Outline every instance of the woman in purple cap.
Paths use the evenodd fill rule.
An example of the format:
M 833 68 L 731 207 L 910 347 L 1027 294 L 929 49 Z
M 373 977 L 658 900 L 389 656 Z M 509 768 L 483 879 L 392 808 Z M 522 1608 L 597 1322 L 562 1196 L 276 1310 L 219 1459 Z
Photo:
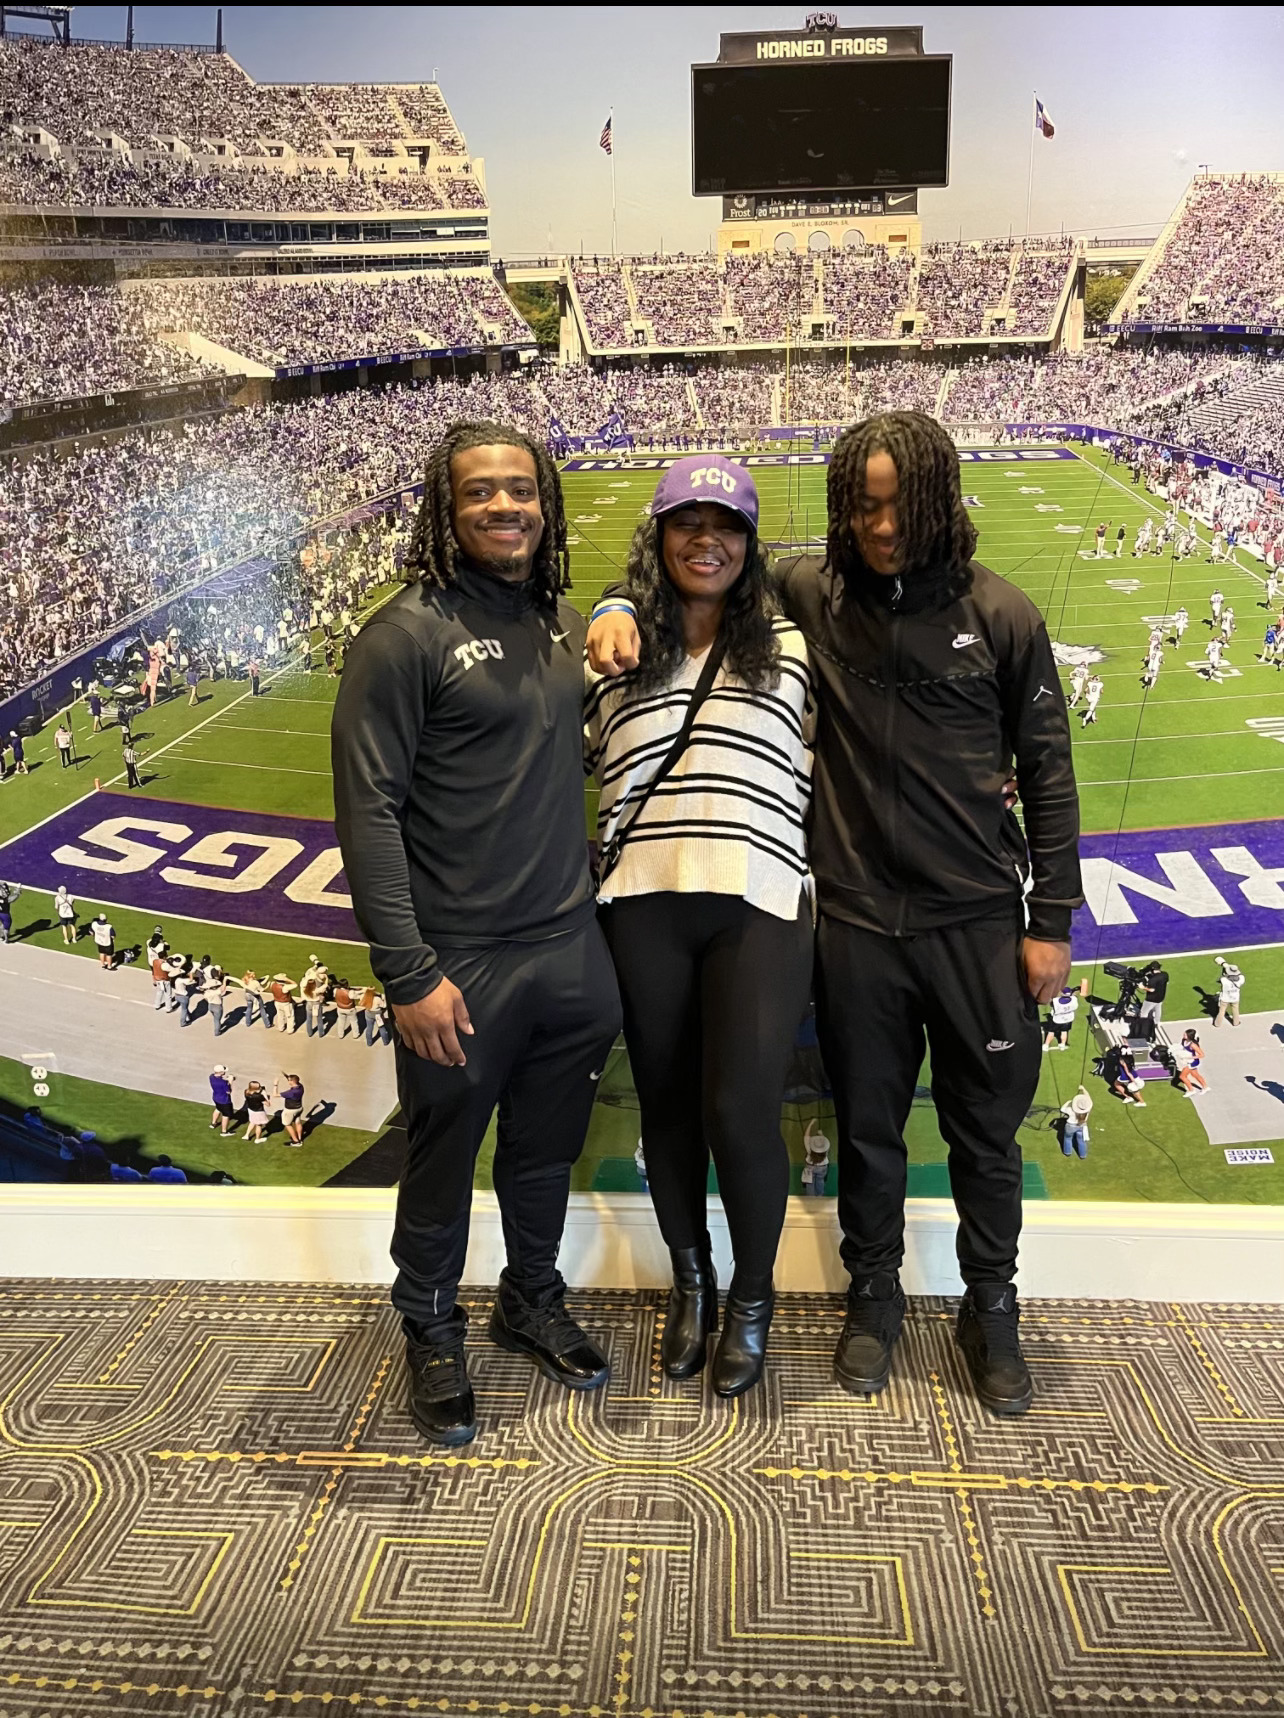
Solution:
M 808 995 L 813 954 L 804 824 L 810 788 L 813 710 L 806 648 L 800 633 L 775 610 L 757 529 L 759 498 L 748 470 L 722 455 L 680 459 L 664 474 L 630 548 L 626 581 L 644 645 L 640 667 L 620 680 L 591 677 L 586 709 L 588 756 L 601 790 L 598 828 L 602 921 L 622 989 L 626 1041 L 639 1100 L 650 1193 L 673 1261 L 674 1281 L 662 1343 L 662 1361 L 670 1377 L 690 1377 L 703 1368 L 719 1305 L 705 1212 L 708 1163 L 712 1153 L 736 1259 L 712 1374 L 717 1394 L 736 1396 L 760 1379 L 773 1307 L 772 1271 L 786 1208 L 790 1165 L 779 1122 L 788 1056 Z

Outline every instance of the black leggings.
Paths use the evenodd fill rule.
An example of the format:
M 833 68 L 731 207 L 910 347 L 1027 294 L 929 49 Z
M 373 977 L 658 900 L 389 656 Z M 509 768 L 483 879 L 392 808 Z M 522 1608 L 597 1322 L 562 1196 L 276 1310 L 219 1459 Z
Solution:
M 789 1182 L 789 1156 L 779 1128 L 781 1104 L 794 1033 L 807 1003 L 812 970 L 812 927 L 805 899 L 794 922 L 776 918 L 732 895 L 660 893 L 614 901 L 600 914 L 621 987 L 626 1042 L 639 1102 L 648 1181 L 661 1232 L 670 1248 L 698 1247 L 707 1235 L 707 1166 L 712 1152 L 735 1257 L 737 1287 L 745 1291 L 770 1279 L 784 1218 Z

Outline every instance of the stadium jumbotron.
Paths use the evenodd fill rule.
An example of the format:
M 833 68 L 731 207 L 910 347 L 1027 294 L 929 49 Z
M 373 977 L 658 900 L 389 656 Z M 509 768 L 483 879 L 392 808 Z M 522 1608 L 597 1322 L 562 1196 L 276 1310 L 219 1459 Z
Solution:
M 235 1713 L 279 1701 L 457 1712 L 913 1714 L 1105 1712 L 1135 1698 L 1207 1708 L 1284 1699 L 1279 1540 L 1284 1116 L 1284 460 L 1284 174 L 1210 117 L 1207 166 L 1160 161 L 1140 190 L 1108 143 L 1141 153 L 1158 105 L 1110 67 L 1094 93 L 1065 71 L 1032 101 L 992 8 L 883 29 L 824 14 L 750 31 L 732 8 L 657 18 L 637 96 L 619 75 L 640 53 L 623 14 L 511 13 L 495 84 L 479 79 L 473 9 L 313 9 L 233 8 L 204 45 L 143 42 L 167 8 L 0 7 L 0 1208 L 12 1353 L 0 1427 L 14 1469 L 0 1597 L 0 1669 L 12 1713 Z M 856 1115 L 891 1063 L 878 1051 L 897 985 L 836 996 L 835 924 L 911 965 L 957 926 L 948 911 L 888 929 L 825 891 L 820 821 L 857 819 L 826 773 L 846 734 L 853 779 L 906 815 L 983 765 L 994 778 L 993 841 L 959 799 L 933 858 L 961 900 L 970 842 L 994 846 L 1018 940 L 1067 950 L 1047 996 L 1020 965 L 1018 1026 L 987 1024 L 979 1072 L 950 1067 L 947 1037 L 999 982 L 975 955 L 935 972 L 880 1160 Z M 717 965 L 674 1001 L 665 928 L 628 959 L 621 907 L 760 911 L 781 797 L 739 728 L 756 700 L 788 736 L 795 834 L 821 953 L 811 994 L 787 1022 L 765 1171 L 735 1090 L 769 1063 L 715 1033 Z M 574 1081 L 556 1057 L 483 1099 L 463 1285 L 422 1262 L 467 1241 L 466 1125 L 429 1169 L 425 1139 L 515 1027 L 483 991 L 604 925 L 625 1022 L 594 1062 L 581 1149 L 557 1151 Z M 995 1406 L 963 1327 L 995 1285 L 966 1252 L 993 1217 L 994 1063 L 1028 1048 L 1030 1085 L 1000 1146 L 1023 1228 L 1019 1285 L 1035 1407 Z M 560 764 L 520 772 L 564 705 L 587 783 L 566 849 L 584 895 L 554 937 L 474 927 L 498 873 L 537 901 L 549 827 L 496 854 L 523 793 L 544 805 Z M 1039 931 L 1051 790 L 977 592 L 995 588 L 1052 652 L 1028 689 L 1078 793 L 1078 861 L 1062 932 Z M 559 542 L 570 586 L 482 600 L 496 569 L 469 549 L 466 461 Z M 427 946 L 418 863 L 471 874 L 428 981 L 459 980 L 467 1069 L 427 1066 L 405 936 Z M 685 616 L 736 540 L 762 607 L 768 687 L 720 603 L 703 645 Z M 414 792 L 353 838 L 353 803 L 393 778 L 411 654 L 423 679 Z M 907 543 L 930 513 L 987 568 L 914 597 Z M 896 1235 L 866 1271 L 857 1235 L 904 1162 L 908 1304 L 899 1341 Z M 580 668 L 577 615 L 639 630 L 645 659 L 618 684 Z M 446 615 L 459 684 L 503 686 L 473 734 L 415 625 Z M 792 993 L 776 943 L 717 995 L 729 1019 L 760 984 L 752 1031 Z M 366 859 L 395 830 L 401 935 L 373 935 Z M 566 1234 L 537 1294 L 517 1264 L 558 1196 Z M 736 1319 L 756 1303 L 766 1362 L 725 1390 Z M 897 598 L 878 595 L 872 520 L 897 504 Z M 907 461 L 936 447 L 959 505 L 914 489 Z M 1030 23 L 1050 66 L 1078 64 L 1065 16 Z M 681 1240 L 673 1199 L 708 1178 L 708 1229 Z M 877 734 L 835 707 L 845 678 L 889 712 Z M 744 1258 L 779 1204 L 774 1286 Z M 543 1045 L 566 995 L 555 985 L 522 1028 Z M 840 1016 L 860 1014 L 869 1052 L 844 1069 Z M 738 870 L 710 860 L 739 793 Z M 1171 53 L 1195 78 L 1200 38 L 1174 16 Z M 989 698 L 999 750 L 960 737 Z M 853 1329 L 893 1368 L 853 1371 Z M 662 855 L 610 878 L 628 840 Z M 480 780 L 494 805 L 471 823 L 458 809 Z M 1153 14 L 1112 13 L 1135 48 Z M 886 627 L 887 653 L 858 664 L 870 628 Z M 699 1161 L 663 1161 L 685 1127 Z M 957 1119 L 969 1079 L 977 1138 Z

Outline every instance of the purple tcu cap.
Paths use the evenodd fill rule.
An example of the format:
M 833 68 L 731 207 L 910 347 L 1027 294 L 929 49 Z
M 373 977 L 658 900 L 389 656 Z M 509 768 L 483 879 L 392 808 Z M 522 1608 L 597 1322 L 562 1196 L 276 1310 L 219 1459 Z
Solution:
M 713 502 L 739 514 L 755 533 L 758 527 L 759 505 L 758 493 L 751 475 L 745 467 L 720 454 L 700 454 L 679 460 L 663 474 L 656 489 L 651 508 L 651 517 L 658 518 L 690 503 Z

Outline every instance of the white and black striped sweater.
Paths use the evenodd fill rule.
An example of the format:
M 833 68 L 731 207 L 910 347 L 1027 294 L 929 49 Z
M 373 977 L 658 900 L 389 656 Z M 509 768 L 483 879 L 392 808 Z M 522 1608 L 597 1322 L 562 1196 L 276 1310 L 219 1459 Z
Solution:
M 778 617 L 772 625 L 781 645 L 779 684 L 755 693 L 723 667 L 694 723 L 689 745 L 630 828 L 620 859 L 602 890 L 601 901 L 659 892 L 734 894 L 773 916 L 793 920 L 808 871 L 804 826 L 810 795 L 815 714 L 806 643 L 794 624 Z M 681 726 L 705 658 L 689 656 L 668 686 L 631 698 L 627 687 L 586 670 L 586 766 L 601 789 L 597 834 L 600 848 L 609 842 L 623 813 L 645 790 Z

